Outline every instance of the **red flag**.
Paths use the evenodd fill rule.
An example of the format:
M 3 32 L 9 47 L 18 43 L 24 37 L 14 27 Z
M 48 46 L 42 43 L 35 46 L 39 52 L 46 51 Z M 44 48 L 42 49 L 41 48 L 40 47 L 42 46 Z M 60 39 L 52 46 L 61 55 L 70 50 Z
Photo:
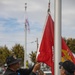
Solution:
M 54 39 L 54 25 L 53 27 L 54 23 L 49 13 L 48 16 L 46 24 L 43 35 L 41 44 L 40 45 L 39 51 L 40 55 L 39 53 L 37 59 L 39 62 L 44 62 L 45 63 L 52 68 L 52 73 L 54 73 L 53 70 L 54 72 L 53 63 L 53 53 Z
M 66 44 L 66 43 L 62 37 L 62 58 L 65 59 L 61 61 L 69 60 L 75 63 L 75 59 L 73 55 L 73 54 L 69 48 Z
M 39 62 L 43 62 L 50 66 L 52 71 L 52 75 L 54 75 L 54 62 L 53 57 L 54 53 L 53 55 L 54 51 L 53 53 L 54 41 L 54 23 L 49 13 L 48 16 L 46 24 L 43 35 L 42 39 L 39 50 L 37 58 L 38 63 Z M 62 57 L 64 57 L 68 60 L 72 60 L 75 64 L 75 60 L 74 57 L 72 53 L 66 44 L 63 38 L 61 39 L 62 41 Z M 64 51 L 68 52 L 67 53 L 66 55 Z M 69 56 L 70 57 L 67 56 L 68 54 Z

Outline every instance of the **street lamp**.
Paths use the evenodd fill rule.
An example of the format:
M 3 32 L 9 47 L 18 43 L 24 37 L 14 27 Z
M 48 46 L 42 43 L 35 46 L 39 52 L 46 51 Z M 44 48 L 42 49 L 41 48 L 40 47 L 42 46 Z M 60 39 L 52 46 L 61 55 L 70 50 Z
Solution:
M 29 43 L 33 43 L 36 42 L 37 49 L 38 51 L 38 44 L 39 46 L 38 42 L 38 38 L 36 38 L 36 40 Z

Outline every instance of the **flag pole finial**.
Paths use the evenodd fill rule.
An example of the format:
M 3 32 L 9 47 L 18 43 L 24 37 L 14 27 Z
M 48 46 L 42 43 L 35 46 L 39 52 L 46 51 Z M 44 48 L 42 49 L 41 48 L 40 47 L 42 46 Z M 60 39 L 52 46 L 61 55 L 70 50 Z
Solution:
M 48 7 L 48 13 L 50 13 L 50 0 L 49 0 Z

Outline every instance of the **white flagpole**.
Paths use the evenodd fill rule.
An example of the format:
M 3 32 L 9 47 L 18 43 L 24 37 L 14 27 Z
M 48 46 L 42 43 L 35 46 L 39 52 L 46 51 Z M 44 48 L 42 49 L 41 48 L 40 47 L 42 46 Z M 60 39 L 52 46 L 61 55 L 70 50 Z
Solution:
M 27 50 L 27 26 L 25 22 L 25 44 L 24 56 L 24 68 L 26 68 L 26 62 Z M 26 15 L 27 3 L 25 3 L 25 20 L 26 22 Z
M 55 7 L 54 14 L 55 14 L 54 18 L 55 22 L 55 26 L 54 24 L 55 28 L 54 31 L 55 29 L 54 33 L 55 31 L 54 35 L 55 33 L 54 37 L 55 35 L 54 39 L 55 37 L 54 41 L 55 39 L 54 43 L 54 47 L 55 51 L 54 56 L 55 54 L 54 59 L 55 59 L 54 62 L 54 68 L 55 72 L 54 70 L 54 75 L 61 75 L 60 73 L 59 64 L 60 60 L 61 62 L 61 0 L 56 0 L 54 1 L 55 5 L 54 3 Z

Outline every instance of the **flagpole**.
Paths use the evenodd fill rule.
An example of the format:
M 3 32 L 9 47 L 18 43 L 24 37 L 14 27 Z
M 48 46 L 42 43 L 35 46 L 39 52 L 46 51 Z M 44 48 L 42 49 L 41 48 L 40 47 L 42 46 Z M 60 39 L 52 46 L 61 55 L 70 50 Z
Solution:
M 54 6 L 55 4 L 55 12 L 54 10 L 55 15 L 54 18 L 55 22 L 55 26 L 54 24 L 55 28 L 54 31 L 55 29 L 54 33 L 55 31 L 54 35 L 55 33 L 54 41 L 55 39 L 54 43 L 54 47 L 55 51 L 54 56 L 55 54 L 54 60 L 55 58 L 54 67 L 55 69 L 54 74 L 56 75 L 60 75 L 59 63 L 61 60 L 61 0 L 55 0 L 54 4 L 55 2 Z
M 38 44 L 39 46 L 38 42 L 38 38 L 36 38 L 37 48 L 38 51 Z
M 26 68 L 26 62 L 27 50 L 27 26 L 25 22 L 25 45 L 24 56 L 24 68 Z M 26 13 L 27 7 L 27 3 L 25 3 L 25 20 L 26 22 Z

